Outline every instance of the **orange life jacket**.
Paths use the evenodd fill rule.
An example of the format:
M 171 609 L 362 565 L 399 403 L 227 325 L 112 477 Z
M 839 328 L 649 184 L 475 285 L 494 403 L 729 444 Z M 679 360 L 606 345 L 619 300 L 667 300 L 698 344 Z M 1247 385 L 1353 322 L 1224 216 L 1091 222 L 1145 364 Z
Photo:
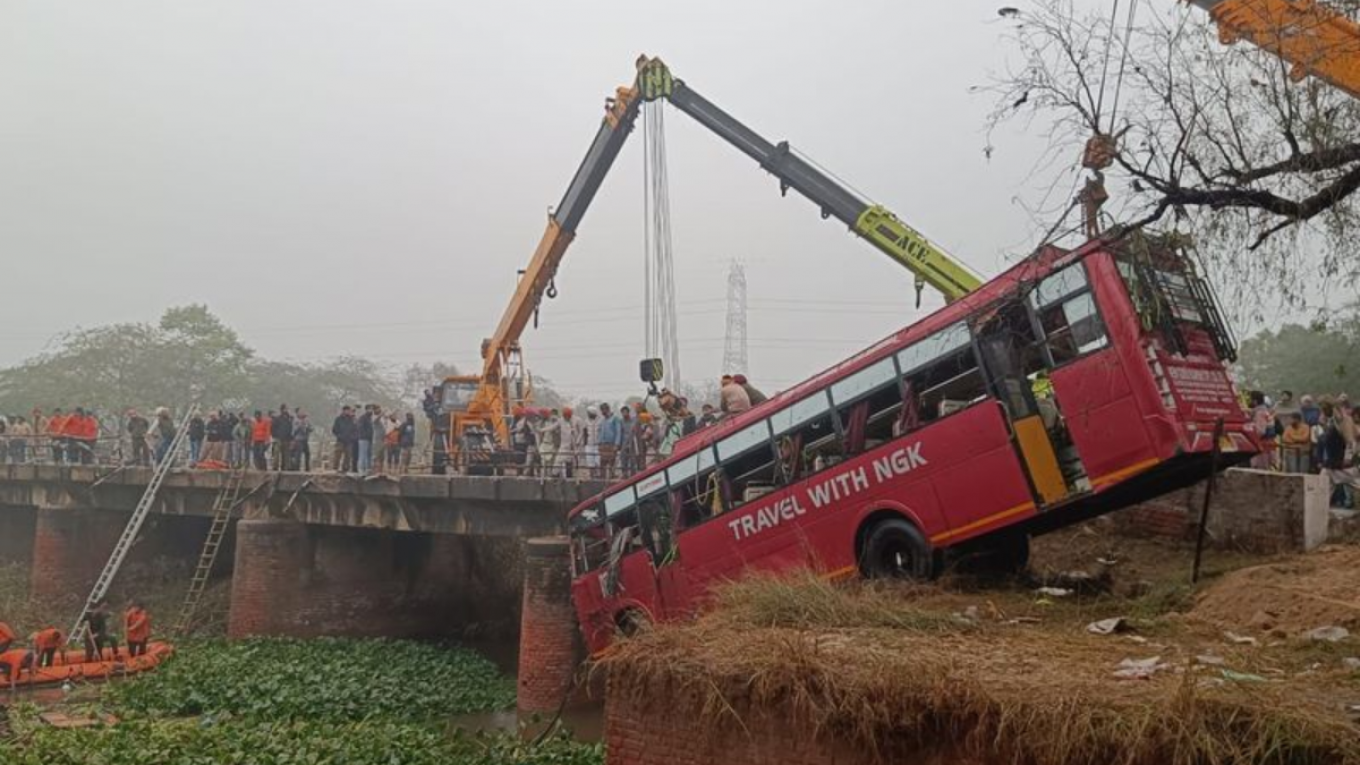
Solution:
M 62 426 L 61 435 L 73 438 L 79 438 L 84 427 L 83 423 L 84 417 L 80 415 L 70 415 L 64 419 Z
M 5 622 L 0 622 L 0 644 L 13 642 L 16 636 L 12 629 Z
M 34 638 L 34 643 L 33 648 L 37 650 L 52 650 L 59 649 L 63 642 L 63 634 L 58 628 L 49 628 L 37 632 Z
M 149 639 L 151 630 L 151 621 L 148 613 L 144 609 L 136 608 L 129 608 L 125 615 L 125 634 L 128 642 L 145 642 Z
M 254 443 L 266 443 L 269 441 L 271 428 L 271 420 L 267 418 L 262 418 L 252 422 L 252 439 Z
M 79 426 L 79 437 L 85 440 L 94 441 L 98 440 L 98 422 L 97 418 L 87 414 L 82 420 Z
M 69 416 L 65 415 L 55 415 L 48 420 L 46 432 L 50 435 L 57 436 L 62 435 L 67 423 Z

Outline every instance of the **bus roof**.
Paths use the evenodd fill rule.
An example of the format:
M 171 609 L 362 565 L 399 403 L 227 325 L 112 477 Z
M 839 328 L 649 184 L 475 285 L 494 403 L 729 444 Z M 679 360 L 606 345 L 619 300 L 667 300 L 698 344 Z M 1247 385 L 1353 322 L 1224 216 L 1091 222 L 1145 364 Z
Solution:
M 697 448 L 741 429 L 859 369 L 880 360 L 901 346 L 951 325 L 1013 291 L 1017 286 L 1044 276 L 1051 271 L 1100 251 L 1106 240 L 1093 240 L 1071 251 L 1050 244 L 1017 263 L 970 294 L 937 310 L 897 331 L 848 359 L 772 396 L 766 401 L 734 417 L 725 418 L 716 424 L 681 439 L 676 443 L 672 456 L 649 467 L 627 479 L 615 482 L 604 491 L 580 503 L 568 516 L 574 516 L 583 508 L 619 490 L 622 485 L 634 483 L 661 470 Z

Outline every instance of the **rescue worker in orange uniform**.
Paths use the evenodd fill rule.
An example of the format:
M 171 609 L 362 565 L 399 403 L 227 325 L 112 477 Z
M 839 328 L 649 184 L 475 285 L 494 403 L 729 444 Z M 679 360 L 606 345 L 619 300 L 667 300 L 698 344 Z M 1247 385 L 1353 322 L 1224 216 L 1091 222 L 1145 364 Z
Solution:
M 11 627 L 6 623 L 0 621 L 0 653 L 3 653 L 11 648 L 16 637 Z
M 145 654 L 151 631 L 151 620 L 149 614 L 140 602 L 135 601 L 126 609 L 124 621 L 126 639 L 130 658 Z
M 267 456 L 271 433 L 271 420 L 263 415 L 260 410 L 256 410 L 252 426 L 252 455 L 254 459 L 255 469 L 264 471 L 268 469 Z
M 30 640 L 33 650 L 38 654 L 38 667 L 48 667 L 53 666 L 57 651 L 61 649 L 64 643 L 64 634 L 58 628 L 48 628 L 39 631 L 32 636 Z
M 55 408 L 47 421 L 45 432 L 48 437 L 53 463 L 58 464 L 63 461 L 65 450 L 65 442 L 63 436 L 68 418 L 60 408 Z

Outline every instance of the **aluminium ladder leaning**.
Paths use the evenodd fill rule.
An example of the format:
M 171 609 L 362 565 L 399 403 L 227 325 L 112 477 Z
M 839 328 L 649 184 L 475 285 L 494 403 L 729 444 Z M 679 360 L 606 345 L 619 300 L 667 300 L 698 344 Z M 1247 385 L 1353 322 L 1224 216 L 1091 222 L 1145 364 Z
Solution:
M 119 538 L 107 562 L 68 634 L 68 644 L 76 644 L 83 638 L 86 627 L 85 618 L 89 611 L 105 597 L 155 500 L 162 483 L 174 464 L 187 438 L 188 423 L 198 413 L 198 406 L 193 404 L 184 415 L 164 456 L 155 466 L 150 481 Z
M 212 522 L 177 620 L 172 634 L 183 637 L 188 631 L 211 574 L 223 539 L 229 527 L 231 515 L 239 500 L 247 469 L 245 462 L 239 467 L 234 468 L 215 499 Z

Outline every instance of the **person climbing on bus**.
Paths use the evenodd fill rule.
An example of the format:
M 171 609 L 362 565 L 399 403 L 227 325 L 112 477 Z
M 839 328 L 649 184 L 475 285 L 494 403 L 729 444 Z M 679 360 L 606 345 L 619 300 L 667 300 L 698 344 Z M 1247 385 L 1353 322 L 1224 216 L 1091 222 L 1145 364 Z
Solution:
M 30 636 L 29 642 L 37 656 L 37 666 L 42 667 L 49 667 L 54 665 L 57 651 L 61 649 L 65 642 L 65 635 L 59 628 L 50 627 L 38 631 Z
M 740 386 L 746 393 L 751 406 L 756 406 L 768 400 L 768 396 L 751 384 L 744 374 L 737 374 L 733 376 L 733 382 Z
M 145 654 L 151 631 L 151 619 L 148 613 L 140 601 L 133 601 L 127 609 L 124 616 L 124 624 L 129 656 L 134 658 Z
M 721 378 L 720 397 L 720 408 L 724 416 L 731 416 L 748 410 L 752 407 L 749 395 L 743 387 L 735 381 L 734 377 L 730 375 L 725 375 Z
M 102 599 L 85 614 L 84 621 L 88 626 L 85 632 L 84 643 L 86 662 L 92 662 L 98 660 L 103 660 L 103 651 L 106 646 L 112 649 L 113 658 L 117 659 L 117 638 L 109 631 L 109 622 L 110 616 L 107 599 Z

